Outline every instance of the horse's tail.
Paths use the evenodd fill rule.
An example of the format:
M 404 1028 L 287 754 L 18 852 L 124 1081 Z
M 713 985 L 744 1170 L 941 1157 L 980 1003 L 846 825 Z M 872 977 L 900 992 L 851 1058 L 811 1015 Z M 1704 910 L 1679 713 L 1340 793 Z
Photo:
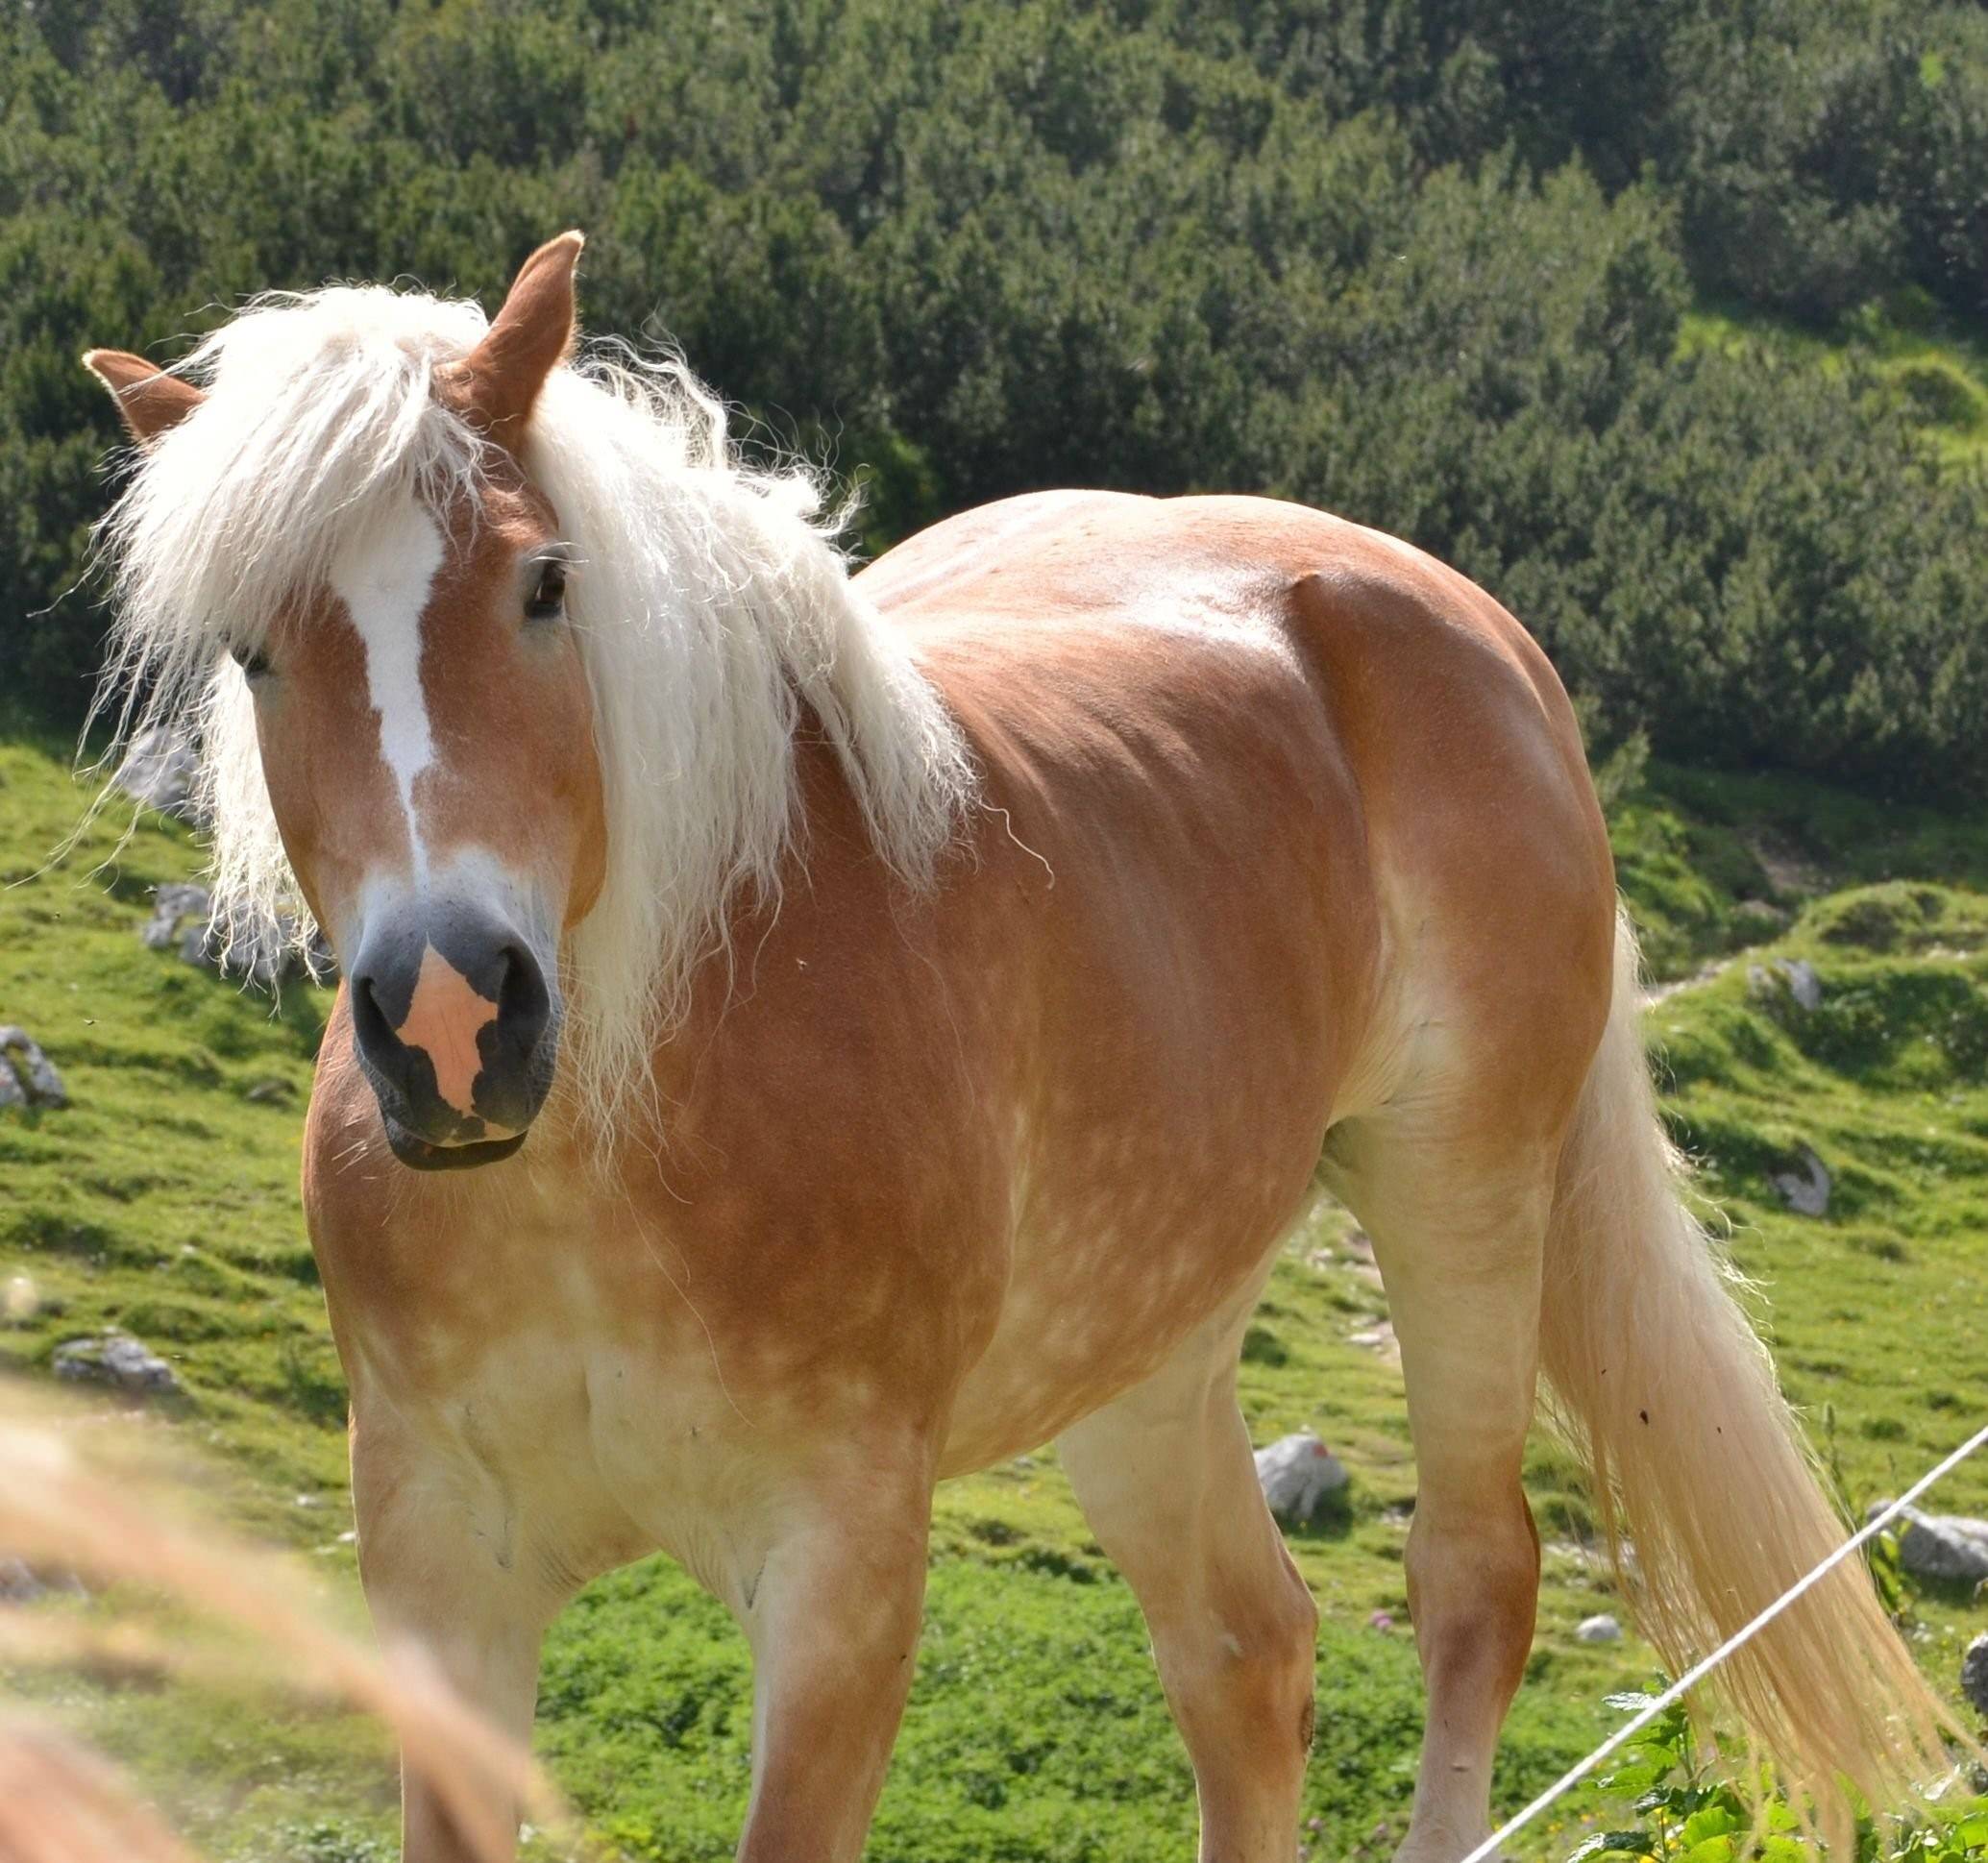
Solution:
M 1829 1553 L 1846 1534 L 1782 1397 L 1768 1355 L 1732 1295 L 1736 1280 L 1681 1199 L 1681 1164 L 1660 1126 L 1640 1030 L 1639 962 L 1627 919 L 1619 923 L 1611 1008 L 1559 1164 L 1545 1260 L 1542 1356 L 1566 1429 L 1586 1459 L 1615 1570 L 1639 1622 L 1676 1675 L 1737 1630 Z M 1840 1776 L 1847 1776 L 1881 1812 L 1948 1770 L 1940 1730 L 1951 1722 L 1916 1669 L 1858 1560 L 1849 1559 L 1723 1664 L 1715 1686 L 1776 1763 L 1778 1777 L 1798 1808 L 1807 1796 L 1824 1825 L 1842 1828 Z

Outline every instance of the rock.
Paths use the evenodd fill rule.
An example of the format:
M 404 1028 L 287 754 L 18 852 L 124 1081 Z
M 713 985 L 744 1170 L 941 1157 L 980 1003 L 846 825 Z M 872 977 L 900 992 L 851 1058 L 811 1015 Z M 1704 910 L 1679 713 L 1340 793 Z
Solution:
M 178 948 L 189 962 L 201 962 L 211 911 L 211 896 L 209 889 L 193 883 L 169 883 L 159 887 L 155 894 L 153 917 L 141 930 L 141 939 L 148 947 L 160 950 Z
M 1988 1578 L 1988 1521 L 1963 1516 L 1927 1514 L 1908 1506 L 1900 1516 L 1903 1528 L 1899 1533 L 1900 1561 L 1905 1572 L 1938 1581 L 1975 1583 Z M 1871 1508 L 1871 1517 L 1890 1504 L 1879 1501 Z
M 1988 1718 L 1988 1633 L 1976 1637 L 1969 1646 L 1962 1660 L 1959 1679 L 1963 1694 L 1980 1714 Z
M 1619 1622 L 1611 1615 L 1603 1612 L 1584 1619 L 1577 1626 L 1575 1633 L 1579 1641 L 1589 1644 L 1612 1643 L 1620 1640 L 1623 1633 Z
M 43 1304 L 37 1285 L 29 1275 L 17 1272 L 10 1276 L 0 1290 L 0 1318 L 12 1323 L 24 1323 L 35 1316 Z
M 1779 1007 L 1790 1003 L 1804 1013 L 1812 1013 L 1821 1007 L 1824 993 L 1821 979 L 1811 964 L 1805 960 L 1782 958 L 1766 965 L 1755 964 L 1748 967 L 1748 993 L 1756 1002 L 1769 1007 Z
M 156 891 L 153 916 L 141 930 L 142 941 L 152 949 L 177 951 L 183 961 L 231 979 L 245 980 L 271 992 L 295 974 L 328 975 L 336 968 L 331 948 L 321 932 L 312 934 L 307 951 L 300 952 L 295 938 L 295 921 L 286 917 L 238 935 L 224 952 L 222 933 L 213 921 L 211 893 L 198 884 L 175 883 L 161 886 Z
M 190 743 L 166 726 L 153 726 L 134 739 L 113 779 L 117 786 L 141 803 L 166 813 L 190 814 L 198 762 Z
M 86 1588 L 73 1572 L 49 1572 L 38 1570 L 17 1557 L 0 1556 L 0 1605 L 16 1605 L 33 1603 L 53 1593 L 64 1593 L 74 1596 L 87 1596 Z
M 135 1339 L 122 1333 L 111 1332 L 71 1340 L 57 1347 L 53 1360 L 56 1377 L 69 1381 L 103 1384 L 123 1391 L 144 1395 L 179 1392 L 183 1386 L 170 1365 Z
M 41 1048 L 20 1026 L 0 1024 L 0 1105 L 23 1105 L 33 1108 L 62 1108 L 69 1102 L 62 1081 Z
M 1791 1211 L 1806 1216 L 1819 1217 L 1827 1213 L 1833 1185 L 1832 1176 L 1812 1149 L 1803 1146 L 1798 1161 L 1802 1170 L 1773 1174 L 1772 1183 Z
M 1302 1433 L 1284 1437 L 1255 1454 L 1258 1479 L 1274 1516 L 1288 1524 L 1303 1524 L 1315 1517 L 1326 1495 L 1344 1489 L 1350 1479 L 1346 1468 L 1314 1434 Z

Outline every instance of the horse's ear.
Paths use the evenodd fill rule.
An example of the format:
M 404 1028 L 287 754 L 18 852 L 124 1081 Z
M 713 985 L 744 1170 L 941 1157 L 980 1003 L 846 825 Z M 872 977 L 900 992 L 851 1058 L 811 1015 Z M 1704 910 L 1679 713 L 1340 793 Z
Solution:
M 207 399 L 202 389 L 130 353 L 98 349 L 85 353 L 82 363 L 109 388 L 117 404 L 122 420 L 134 439 L 142 444 L 154 441 L 186 417 Z
M 502 444 L 513 445 L 522 435 L 545 380 L 572 349 L 576 333 L 574 274 L 584 241 L 581 233 L 564 233 L 534 251 L 518 272 L 501 310 L 477 347 L 448 374 L 454 398 L 470 421 Z

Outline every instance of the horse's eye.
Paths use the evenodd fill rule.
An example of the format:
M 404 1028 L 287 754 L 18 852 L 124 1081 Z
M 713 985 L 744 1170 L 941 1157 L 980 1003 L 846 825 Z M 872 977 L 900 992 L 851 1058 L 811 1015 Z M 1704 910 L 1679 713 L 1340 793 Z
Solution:
M 231 647 L 230 652 L 248 679 L 254 681 L 262 678 L 270 672 L 270 664 L 265 654 L 255 649 L 238 644 Z
M 548 621 L 557 619 L 563 610 L 567 574 L 566 565 L 557 559 L 549 559 L 538 564 L 536 577 L 527 601 L 525 610 L 527 619 L 532 621 Z

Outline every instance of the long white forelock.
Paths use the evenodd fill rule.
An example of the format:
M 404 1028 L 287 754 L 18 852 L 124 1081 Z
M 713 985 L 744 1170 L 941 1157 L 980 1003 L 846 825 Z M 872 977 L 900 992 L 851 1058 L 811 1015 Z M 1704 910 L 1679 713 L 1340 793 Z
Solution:
M 223 647 L 260 648 L 297 591 L 322 586 L 337 545 L 377 509 L 412 494 L 439 507 L 476 490 L 487 445 L 432 396 L 432 369 L 468 352 L 488 327 L 480 307 L 367 287 L 334 286 L 311 294 L 267 293 L 202 342 L 176 370 L 206 387 L 198 409 L 135 455 L 135 471 L 94 536 L 98 559 L 110 573 L 115 607 L 92 723 L 110 716 L 112 751 L 153 724 L 190 731 L 202 751 L 196 796 L 209 824 L 215 921 L 225 945 L 257 945 L 282 924 L 307 953 L 316 929 L 287 866 L 267 799 L 247 686 Z
M 693 969 L 724 949 L 729 910 L 743 888 L 772 900 L 796 821 L 794 733 L 806 705 L 844 763 L 881 857 L 910 884 L 926 883 L 975 785 L 961 735 L 902 641 L 852 592 L 818 484 L 803 469 L 753 472 L 736 459 L 722 408 L 678 363 L 645 364 L 626 355 L 560 366 L 544 385 L 526 442 L 526 473 L 551 502 L 577 559 L 568 604 L 592 691 L 609 839 L 606 887 L 569 952 L 567 1080 L 583 1115 L 605 1132 L 647 1101 L 653 1044 L 686 1007 Z M 185 372 L 208 382 L 208 401 L 147 452 L 98 536 L 119 603 L 101 702 L 115 714 L 120 740 L 153 723 L 198 728 L 217 918 L 237 936 L 259 936 L 282 913 L 303 941 L 312 933 L 274 828 L 244 679 L 216 643 L 258 646 L 297 591 L 322 585 L 338 546 L 386 500 L 412 495 L 438 508 L 479 492 L 488 446 L 432 395 L 433 369 L 467 354 L 487 328 L 479 307 L 375 287 L 261 300 L 188 357 Z

